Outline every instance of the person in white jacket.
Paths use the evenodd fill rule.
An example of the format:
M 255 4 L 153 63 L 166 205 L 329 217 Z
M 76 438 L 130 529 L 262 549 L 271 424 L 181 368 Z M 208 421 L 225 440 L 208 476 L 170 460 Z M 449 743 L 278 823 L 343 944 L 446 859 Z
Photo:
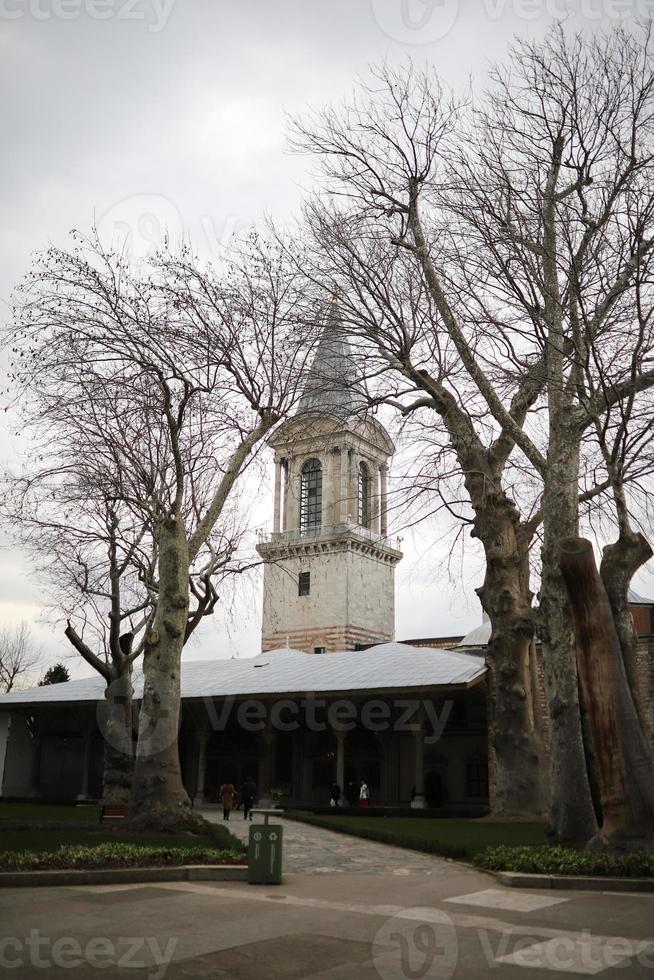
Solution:
M 366 782 L 362 779 L 360 787 L 359 796 L 359 805 L 366 808 L 369 804 L 370 795 L 368 786 Z

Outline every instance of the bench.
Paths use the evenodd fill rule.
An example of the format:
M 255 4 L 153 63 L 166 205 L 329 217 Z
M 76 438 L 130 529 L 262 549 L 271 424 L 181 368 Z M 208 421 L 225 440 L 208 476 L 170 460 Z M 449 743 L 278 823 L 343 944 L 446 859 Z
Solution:
M 120 820 L 125 818 L 126 814 L 126 804 L 110 804 L 108 805 L 103 805 L 100 810 L 100 823 L 110 820 Z

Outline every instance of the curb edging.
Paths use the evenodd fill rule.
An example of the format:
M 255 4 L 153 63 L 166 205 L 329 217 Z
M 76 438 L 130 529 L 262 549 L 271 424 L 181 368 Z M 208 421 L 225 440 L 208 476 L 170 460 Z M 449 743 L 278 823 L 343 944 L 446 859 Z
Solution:
M 142 883 L 176 881 L 198 881 L 202 880 L 225 881 L 247 881 L 247 865 L 181 865 L 170 867 L 155 867 L 101 868 L 84 870 L 70 869 L 19 871 L 15 872 L 0 872 L 0 888 L 7 887 L 62 886 L 95 885 L 122 883 Z
M 654 878 L 632 878 L 585 876 L 569 876 L 501 871 L 495 873 L 498 881 L 507 887 L 571 890 L 631 892 L 654 892 Z

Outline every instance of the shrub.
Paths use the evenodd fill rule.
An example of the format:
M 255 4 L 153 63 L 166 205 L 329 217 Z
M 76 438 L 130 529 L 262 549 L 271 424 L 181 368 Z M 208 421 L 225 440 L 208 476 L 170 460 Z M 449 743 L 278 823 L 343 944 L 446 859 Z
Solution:
M 235 836 L 229 832 L 228 828 L 223 824 L 212 823 L 198 814 L 193 814 L 188 818 L 177 823 L 176 831 L 184 831 L 201 836 L 208 840 L 219 849 L 233 850 L 245 855 L 247 849 L 243 843 Z
M 18 871 L 44 869 L 78 869 L 196 864 L 241 863 L 244 859 L 241 851 L 198 846 L 181 847 L 177 846 L 150 846 L 135 844 L 110 842 L 91 846 L 63 845 L 55 850 L 37 853 L 26 851 L 0 853 L 0 871 Z
M 513 847 L 504 845 L 487 849 L 475 856 L 473 863 L 480 868 L 497 871 L 501 870 L 528 873 L 559 875 L 608 876 L 615 877 L 654 877 L 654 854 L 637 853 L 618 855 L 576 850 L 559 846 L 536 846 Z

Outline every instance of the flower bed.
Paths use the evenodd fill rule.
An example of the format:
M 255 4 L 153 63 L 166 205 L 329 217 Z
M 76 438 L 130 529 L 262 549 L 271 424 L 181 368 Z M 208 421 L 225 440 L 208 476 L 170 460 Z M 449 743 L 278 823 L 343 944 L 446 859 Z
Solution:
M 109 842 L 90 846 L 63 845 L 55 850 L 41 852 L 25 851 L 0 853 L 0 871 L 57 870 L 71 870 L 126 867 L 149 867 L 197 864 L 228 865 L 242 865 L 246 860 L 242 852 L 204 846 L 172 847 Z

